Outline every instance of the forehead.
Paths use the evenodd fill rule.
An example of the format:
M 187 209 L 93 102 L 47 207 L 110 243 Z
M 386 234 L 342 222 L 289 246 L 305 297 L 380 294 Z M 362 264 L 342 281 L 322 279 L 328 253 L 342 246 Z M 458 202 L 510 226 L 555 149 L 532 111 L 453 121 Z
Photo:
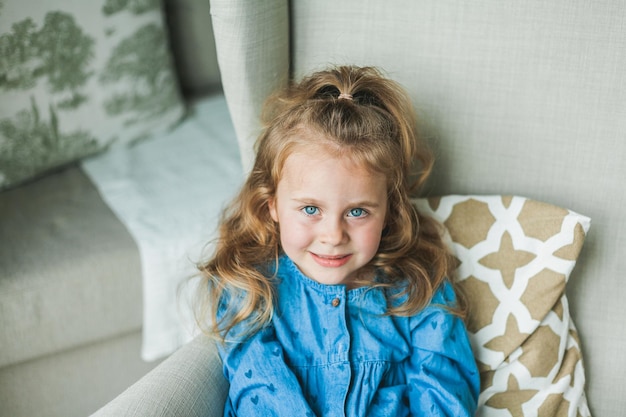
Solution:
M 305 199 L 309 198 L 333 201 L 381 201 L 387 194 L 387 181 L 382 174 L 366 169 L 365 167 L 349 158 L 318 150 L 313 152 L 296 151 L 291 153 L 286 159 L 277 188 L 278 196 L 299 199 Z
M 277 164 L 274 178 L 278 182 L 284 174 L 284 170 L 289 166 L 297 169 L 299 164 L 306 163 L 313 159 L 319 162 L 328 160 L 341 161 L 343 165 L 362 174 L 366 172 L 373 176 L 383 175 L 377 164 L 366 155 L 363 155 L 363 150 L 358 150 L 350 146 L 342 145 L 312 129 L 301 127 L 291 134 L 285 141 L 286 145 L 279 153 L 276 160 Z M 293 162 L 296 160 L 300 161 L 297 163 Z
M 325 173 L 331 174 L 347 174 L 354 177 L 364 177 L 370 179 L 384 177 L 381 173 L 372 169 L 356 157 L 347 149 L 342 150 L 333 144 L 321 144 L 317 144 L 299 145 L 293 148 L 285 157 L 281 171 L 281 178 L 287 175 L 304 175 L 319 176 Z

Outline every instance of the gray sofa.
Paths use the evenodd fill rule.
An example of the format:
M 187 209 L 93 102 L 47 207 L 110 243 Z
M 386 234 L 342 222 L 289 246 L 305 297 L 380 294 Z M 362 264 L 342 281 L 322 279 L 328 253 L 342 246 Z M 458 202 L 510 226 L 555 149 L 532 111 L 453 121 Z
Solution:
M 439 159 L 427 194 L 515 194 L 554 204 L 590 216 L 593 223 L 567 289 L 572 315 L 580 335 L 585 362 L 586 390 L 592 416 L 626 416 L 626 360 L 623 354 L 626 286 L 621 279 L 625 267 L 626 223 L 621 212 L 626 203 L 626 71 L 626 8 L 618 1 L 501 2 L 488 0 L 459 4 L 440 2 L 287 1 L 211 0 L 211 13 L 222 83 L 246 168 L 250 165 L 260 106 L 267 94 L 290 76 L 296 77 L 331 64 L 377 65 L 409 90 Z M 131 382 L 153 365 L 142 364 L 138 357 L 141 322 L 141 285 L 138 256 L 132 240 L 78 169 L 70 169 L 0 195 L 2 250 L 3 285 L 15 292 L 14 304 L 2 304 L 3 312 L 11 310 L 16 323 L 1 341 L 15 348 L 3 351 L 0 375 L 0 415 L 79 415 L 93 411 L 125 386 L 131 387 L 94 414 L 98 416 L 220 416 L 227 388 L 212 341 L 200 335 L 131 386 Z M 177 58 L 183 72 L 196 69 L 197 49 L 183 49 Z M 193 11 L 181 25 L 200 20 L 209 27 L 210 17 Z M 82 237 L 85 232 L 102 236 L 96 241 Z M 38 304 L 22 301 L 28 296 L 39 299 Z M 39 328 L 28 322 L 36 316 Z M 56 290 L 59 297 L 45 296 Z
M 156 366 L 160 361 L 147 362 L 141 359 L 142 335 L 142 274 L 138 247 L 128 230 L 104 200 L 77 161 L 44 176 L 0 192 L 0 416 L 84 416 L 94 412 Z M 211 26 L 208 1 L 192 0 L 170 0 L 163 3 L 170 29 L 170 36 L 181 88 L 187 102 L 220 91 L 220 81 Z M 4 1 L 0 13 L 11 12 L 13 3 Z M 0 91 L 0 101 L 6 102 L 9 96 Z M 0 27 L 3 34 L 9 27 Z

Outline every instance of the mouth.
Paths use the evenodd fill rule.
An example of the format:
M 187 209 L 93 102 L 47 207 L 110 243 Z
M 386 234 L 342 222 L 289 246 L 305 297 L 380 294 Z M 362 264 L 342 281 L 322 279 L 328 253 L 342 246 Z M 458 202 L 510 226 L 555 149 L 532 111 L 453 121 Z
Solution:
M 314 261 L 319 265 L 325 267 L 335 268 L 340 267 L 348 263 L 352 256 L 351 254 L 345 255 L 336 255 L 332 256 L 315 254 L 311 252 L 311 255 Z

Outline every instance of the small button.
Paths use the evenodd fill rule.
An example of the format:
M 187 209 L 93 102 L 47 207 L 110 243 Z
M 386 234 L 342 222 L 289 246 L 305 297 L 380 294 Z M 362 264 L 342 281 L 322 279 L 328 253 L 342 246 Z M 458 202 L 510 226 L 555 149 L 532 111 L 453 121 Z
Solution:
M 334 298 L 336 299 L 333 299 L 331 303 L 333 307 L 338 307 L 340 304 L 340 299 L 338 298 Z

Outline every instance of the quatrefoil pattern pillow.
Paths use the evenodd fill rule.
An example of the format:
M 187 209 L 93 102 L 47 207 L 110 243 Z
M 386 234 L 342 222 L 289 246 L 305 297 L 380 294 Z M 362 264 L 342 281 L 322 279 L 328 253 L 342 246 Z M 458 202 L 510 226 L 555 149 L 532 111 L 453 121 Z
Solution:
M 586 217 L 562 208 L 520 197 L 494 196 L 448 196 L 440 198 L 420 199 L 415 201 L 420 212 L 435 218 L 445 225 L 445 238 L 458 263 L 456 278 L 468 301 L 469 313 L 467 325 L 476 359 L 481 371 L 481 391 L 477 416 L 590 416 L 584 390 L 585 378 L 579 338 L 570 316 L 565 287 L 578 256 L 591 221 Z

